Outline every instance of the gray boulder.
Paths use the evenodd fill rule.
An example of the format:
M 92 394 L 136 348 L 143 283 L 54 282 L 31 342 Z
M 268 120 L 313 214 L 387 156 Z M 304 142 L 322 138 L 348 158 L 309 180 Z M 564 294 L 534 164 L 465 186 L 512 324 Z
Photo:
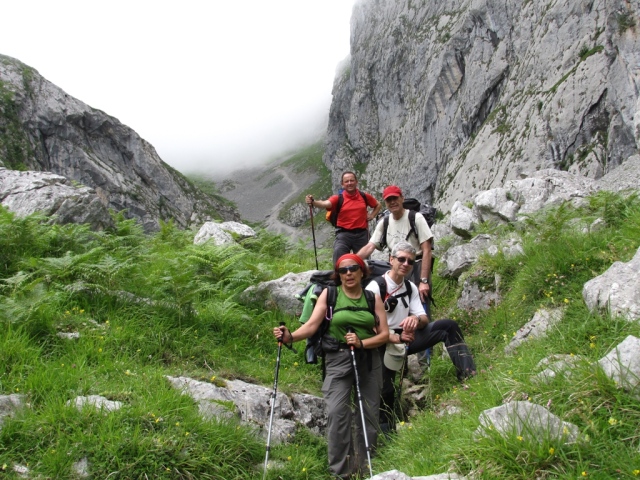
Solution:
M 534 173 L 528 178 L 520 180 L 509 180 L 504 187 L 519 206 L 518 216 L 533 213 L 547 207 L 557 206 L 564 202 L 568 201 L 577 207 L 585 202 L 585 198 L 598 191 L 599 187 L 594 180 L 562 171 L 550 169 L 544 169 Z
M 194 238 L 194 245 L 201 245 L 210 241 L 217 246 L 234 243 L 233 237 L 228 232 L 223 229 L 220 224 L 213 222 L 205 222 Z
M 74 399 L 67 402 L 67 406 L 75 406 L 78 410 L 82 410 L 86 406 L 90 406 L 102 411 L 104 413 L 118 410 L 123 407 L 123 402 L 109 400 L 105 397 L 98 395 L 90 395 L 86 396 L 79 396 Z
M 585 357 L 578 355 L 570 355 L 566 354 L 562 355 L 557 354 L 542 359 L 537 365 L 535 370 L 542 370 L 531 379 L 534 381 L 540 383 L 548 383 L 558 376 L 563 376 L 567 378 L 571 377 L 575 368 L 581 364 L 585 364 L 588 362 Z
M 398 470 L 389 471 L 377 474 L 370 478 L 370 480 L 464 480 L 466 477 L 453 473 L 447 473 L 424 476 L 411 477 Z
M 598 362 L 607 376 L 613 380 L 622 388 L 633 393 L 640 399 L 640 339 L 631 335 L 629 335 L 618 345 L 608 353 Z
M 561 419 L 542 406 L 526 401 L 512 401 L 503 405 L 486 410 L 480 414 L 479 420 L 480 425 L 476 431 L 476 436 L 489 436 L 491 431 L 506 437 L 513 435 L 525 437 L 528 442 L 541 442 L 545 440 L 559 441 L 565 443 L 572 443 L 577 440 L 579 431 L 577 426 Z
M 640 155 L 634 155 L 629 158 L 617 168 L 611 171 L 605 175 L 596 182 L 600 189 L 615 192 L 628 190 L 637 192 L 640 188 Z M 640 128 L 640 113 L 637 114 L 638 122 L 638 128 Z
M 114 223 L 104 202 L 93 189 L 83 186 L 75 185 L 65 177 L 48 172 L 23 171 L 9 170 L 0 168 L 0 203 L 10 211 L 21 217 L 38 212 L 46 216 L 53 217 L 52 222 L 61 224 L 72 223 L 87 223 L 95 230 L 102 230 L 109 227 L 113 227 Z
M 501 296 L 498 290 L 498 282 L 496 281 L 491 285 L 487 285 L 483 283 L 479 283 L 477 277 L 469 277 L 464 280 L 463 287 L 457 302 L 458 308 L 469 311 L 486 310 L 500 303 Z
M 452 230 L 459 236 L 465 238 L 471 238 L 475 226 L 481 222 L 481 218 L 471 209 L 465 206 L 461 202 L 456 201 L 451 209 L 449 224 Z
M 299 316 L 302 310 L 303 303 L 296 296 L 309 282 L 312 275 L 318 271 L 314 270 L 298 273 L 288 273 L 277 279 L 257 284 L 246 289 L 240 296 L 240 300 L 246 302 L 258 300 L 264 304 L 265 308 L 276 308 L 290 315 Z
M 473 197 L 474 213 L 483 221 L 494 221 L 499 223 L 510 222 L 514 222 L 517 217 L 517 213 L 521 206 L 517 203 L 509 199 L 510 194 L 505 188 L 496 188 L 479 192 Z
M 629 262 L 614 262 L 606 272 L 585 283 L 582 293 L 583 299 L 590 310 L 598 310 L 607 309 L 612 316 L 618 316 L 629 321 L 634 321 L 640 319 L 640 248 Z
M 233 403 L 233 416 L 238 416 L 241 422 L 254 426 L 266 437 L 270 418 L 272 389 L 236 380 L 224 381 L 219 379 L 215 384 L 196 380 L 186 377 L 174 377 L 166 376 L 172 386 L 195 400 L 199 404 L 200 412 L 204 418 L 230 418 L 228 403 Z M 290 398 L 282 392 L 277 392 L 274 408 L 274 417 L 271 434 L 274 441 L 283 442 L 294 436 L 296 425 L 301 424 L 322 435 L 326 427 L 326 415 L 323 398 L 302 394 L 295 394 Z
M 459 278 L 461 274 L 470 268 L 478 259 L 481 254 L 487 251 L 493 240 L 492 236 L 485 234 L 480 234 L 475 237 L 468 243 L 452 247 L 442 256 L 441 260 L 440 275 L 447 278 Z
M 0 395 L 0 428 L 4 418 L 13 416 L 17 410 L 24 407 L 26 402 L 26 397 L 21 394 L 11 394 L 7 395 Z
M 239 222 L 233 221 L 227 221 L 220 224 L 221 229 L 225 231 L 233 234 L 241 239 L 249 238 L 256 236 L 256 232 L 249 226 Z
M 554 325 L 561 321 L 563 314 L 563 309 L 557 309 L 551 310 L 545 309 L 541 309 L 536 312 L 533 318 L 517 331 L 515 336 L 511 340 L 504 350 L 506 354 L 510 354 L 524 342 L 533 339 L 537 339 L 545 337 L 549 329 Z

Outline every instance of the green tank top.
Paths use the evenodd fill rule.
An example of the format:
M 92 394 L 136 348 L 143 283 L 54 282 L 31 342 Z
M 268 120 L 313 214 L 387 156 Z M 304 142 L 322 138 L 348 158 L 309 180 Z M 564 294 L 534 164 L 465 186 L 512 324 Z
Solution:
M 374 329 L 376 323 L 375 318 L 369 311 L 364 291 L 358 299 L 351 299 L 344 294 L 341 287 L 337 287 L 337 298 L 333 316 L 328 330 L 328 334 L 340 342 L 344 343 L 347 332 L 347 328 L 351 326 L 358 337 L 362 340 L 376 336 Z M 356 311 L 350 310 L 341 310 L 346 307 L 355 307 L 361 309 Z

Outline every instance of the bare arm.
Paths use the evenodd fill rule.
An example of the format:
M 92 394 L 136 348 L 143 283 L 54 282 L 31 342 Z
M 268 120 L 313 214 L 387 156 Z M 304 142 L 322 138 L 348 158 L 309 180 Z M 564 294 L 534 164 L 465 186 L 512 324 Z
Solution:
M 359 257 L 363 259 L 367 259 L 373 252 L 376 248 L 374 243 L 370 242 L 369 242 L 364 246 L 356 253 Z
M 274 336 L 279 340 L 282 336 L 282 341 L 289 344 L 298 341 L 311 337 L 317 330 L 320 326 L 326 313 L 326 309 L 327 305 L 326 301 L 327 297 L 327 290 L 325 289 L 318 298 L 311 315 L 308 321 L 301 326 L 296 331 L 291 332 L 283 326 L 274 328 L 273 331 Z
M 375 297 L 376 301 L 375 306 L 375 311 L 379 322 L 376 328 L 376 335 L 361 342 L 363 348 L 369 349 L 376 348 L 387 343 L 389 339 L 389 330 L 387 322 L 386 313 L 383 303 L 380 296 L 376 293 Z
M 430 278 L 431 274 L 431 268 L 432 256 L 431 241 L 427 240 L 420 245 L 422 253 L 422 260 L 420 278 Z M 427 302 L 430 289 L 430 285 L 420 282 L 419 287 L 419 291 L 422 302 Z
M 367 216 L 367 220 L 369 221 L 375 219 L 380 211 L 382 206 L 380 201 L 379 203 L 378 201 L 377 205 L 371 213 Z
M 308 194 L 305 198 L 305 202 L 309 205 L 311 205 L 318 208 L 323 208 L 329 210 L 331 210 L 332 206 L 331 202 L 328 200 L 315 200 L 312 195 Z

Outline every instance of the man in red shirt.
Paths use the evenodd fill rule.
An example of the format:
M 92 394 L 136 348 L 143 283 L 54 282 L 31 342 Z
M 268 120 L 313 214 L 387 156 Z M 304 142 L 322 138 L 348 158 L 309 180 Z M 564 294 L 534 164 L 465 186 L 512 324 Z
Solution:
M 332 195 L 328 200 L 315 200 L 312 195 L 306 195 L 306 204 L 316 207 L 334 211 L 338 206 L 341 195 L 342 197 L 342 204 L 339 208 L 337 215 L 335 241 L 334 239 L 333 265 L 344 254 L 358 251 L 368 243 L 369 239 L 368 222 L 376 217 L 381 208 L 381 204 L 372 196 L 357 189 L 357 180 L 355 172 L 343 172 L 341 182 L 343 192 L 338 195 Z M 368 214 L 369 207 L 374 209 Z

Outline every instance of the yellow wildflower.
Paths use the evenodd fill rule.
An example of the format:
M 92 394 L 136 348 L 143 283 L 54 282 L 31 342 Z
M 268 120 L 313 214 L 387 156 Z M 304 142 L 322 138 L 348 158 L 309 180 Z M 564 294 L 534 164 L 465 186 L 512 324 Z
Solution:
M 549 454 L 552 455 L 555 453 L 555 449 L 552 447 L 550 448 L 549 449 Z

